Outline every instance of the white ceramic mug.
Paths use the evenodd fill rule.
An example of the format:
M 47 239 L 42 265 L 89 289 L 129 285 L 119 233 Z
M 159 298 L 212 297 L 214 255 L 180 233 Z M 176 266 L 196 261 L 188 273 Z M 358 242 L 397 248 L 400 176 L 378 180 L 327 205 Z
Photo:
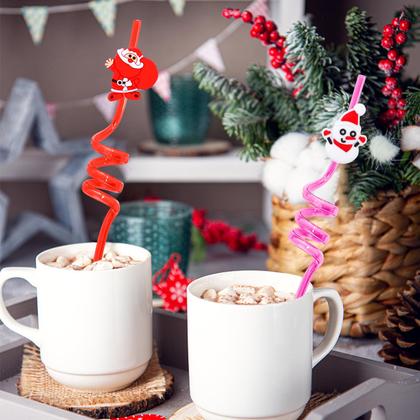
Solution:
M 72 388 L 96 391 L 109 391 L 125 388 L 145 371 L 152 354 L 152 308 L 151 255 L 146 249 L 126 244 L 107 244 L 107 248 L 125 256 L 129 256 L 143 262 L 118 269 L 99 271 L 77 271 L 51 267 L 44 263 L 56 255 L 73 256 L 80 253 L 93 255 L 96 243 L 84 243 L 57 247 L 43 252 L 36 257 L 36 268 L 4 268 L 0 273 L 0 291 L 8 279 L 16 277 L 24 278 L 37 289 L 37 297 L 39 328 L 31 328 L 23 325 L 13 319 L 7 310 L 3 298 L 0 297 L 0 318 L 8 328 L 30 340 L 40 347 L 41 358 L 51 376 L 59 382 Z
M 288 274 L 264 271 L 233 271 L 210 275 L 194 281 L 188 286 L 188 348 L 191 397 L 201 415 L 207 420 L 246 419 L 296 419 L 302 412 L 311 395 L 311 384 L 312 368 L 331 351 L 339 336 L 343 319 L 343 306 L 339 294 L 333 289 L 312 289 L 311 284 L 302 298 L 284 303 L 264 305 L 237 305 L 212 302 L 199 298 L 205 290 L 211 288 L 218 290 L 237 284 L 258 286 L 271 285 L 277 290 L 296 293 L 301 277 Z M 312 334 L 313 302 L 320 298 L 325 298 L 329 306 L 329 323 L 327 333 L 320 345 L 313 350 Z

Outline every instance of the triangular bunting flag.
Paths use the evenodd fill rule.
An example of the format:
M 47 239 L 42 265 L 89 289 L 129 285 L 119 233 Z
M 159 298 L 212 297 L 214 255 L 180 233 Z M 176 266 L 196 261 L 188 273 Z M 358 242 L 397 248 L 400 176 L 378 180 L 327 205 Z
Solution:
M 176 16 L 182 16 L 183 14 L 186 2 L 186 0 L 169 0 L 169 2 Z
M 248 8 L 249 11 L 254 15 L 263 15 L 264 17 L 268 17 L 269 13 L 268 12 L 267 0 L 255 0 Z
M 159 74 L 158 78 L 156 82 L 153 87 L 153 90 L 166 102 L 170 101 L 171 95 L 171 80 L 170 73 L 166 71 L 160 71 Z
M 31 35 L 32 39 L 35 44 L 39 44 L 42 40 L 45 28 L 46 23 L 48 18 L 48 6 L 26 6 L 21 8 L 22 14 Z
M 222 72 L 226 69 L 216 40 L 214 38 L 210 38 L 196 50 L 196 56 L 211 66 L 218 71 Z
M 92 98 L 94 104 L 98 110 L 102 115 L 107 122 L 111 122 L 113 118 L 114 115 L 116 102 L 112 102 L 107 99 L 108 93 L 103 93 L 105 94 L 100 94 L 93 97 L 93 100 Z
M 114 36 L 115 22 L 117 9 L 116 5 L 115 0 L 94 0 L 89 2 L 89 7 L 100 24 L 107 36 Z

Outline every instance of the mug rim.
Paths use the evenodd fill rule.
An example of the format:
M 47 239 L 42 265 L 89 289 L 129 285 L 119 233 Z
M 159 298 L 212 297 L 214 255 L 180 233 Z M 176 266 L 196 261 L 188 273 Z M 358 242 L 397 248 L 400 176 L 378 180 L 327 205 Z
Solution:
M 61 245 L 47 249 L 41 252 L 37 255 L 35 259 L 36 263 L 36 268 L 38 265 L 44 269 L 45 268 L 48 270 L 58 270 L 62 273 L 63 268 L 49 266 L 49 265 L 40 260 L 46 254 L 52 251 L 58 250 L 64 248 L 83 246 L 89 246 L 87 245 L 95 246 L 97 242 L 80 242 L 82 243 L 77 243 Z M 105 248 L 110 245 L 112 246 L 117 245 L 117 246 L 132 247 L 142 250 L 145 255 L 145 259 L 140 262 L 140 263 L 127 266 L 110 270 L 105 270 L 111 272 L 120 272 L 129 270 L 134 268 L 137 266 L 143 265 L 151 261 L 151 253 L 146 248 L 135 245 L 118 242 L 106 242 Z M 76 273 L 86 275 L 92 274 L 92 271 L 76 270 L 69 270 Z M 98 272 L 103 273 L 103 270 Z
M 187 288 L 187 301 L 191 299 L 202 304 L 216 305 L 220 305 L 220 303 L 207 300 L 200 297 L 191 290 L 202 282 L 210 277 L 220 276 L 228 274 L 238 273 L 239 275 L 242 273 L 257 273 L 255 274 L 268 273 L 274 276 L 285 276 L 291 279 L 297 280 L 302 278 L 302 276 L 288 273 L 279 272 L 264 270 L 232 270 L 223 272 L 215 273 L 204 276 L 192 281 Z M 295 299 L 284 302 L 264 305 L 239 305 L 231 304 L 222 306 L 241 308 L 238 310 L 259 310 L 256 308 L 261 308 L 260 311 L 264 308 L 271 308 L 280 306 L 296 304 L 301 301 L 313 292 L 313 285 L 309 283 L 304 295 L 300 298 Z

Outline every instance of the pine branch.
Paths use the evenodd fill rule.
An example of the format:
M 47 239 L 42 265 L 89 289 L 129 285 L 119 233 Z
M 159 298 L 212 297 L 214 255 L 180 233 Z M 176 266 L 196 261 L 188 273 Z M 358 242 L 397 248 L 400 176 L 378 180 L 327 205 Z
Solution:
M 407 34 L 407 40 L 404 47 L 413 47 L 415 43 L 420 42 L 420 7 L 414 6 L 409 6 L 404 8 L 402 12 L 405 18 L 409 20 L 411 24 L 411 27 Z M 398 12 L 397 16 L 401 16 L 401 12 Z
M 297 72 L 295 76 L 296 83 L 301 89 L 298 98 L 303 100 L 306 104 L 308 109 L 312 109 L 317 100 L 325 94 L 329 93 L 333 86 L 333 81 L 327 76 L 327 70 L 332 63 L 332 60 L 323 45 L 324 39 L 316 32 L 316 28 L 305 23 L 297 21 L 287 35 L 287 52 L 286 56 L 287 60 L 295 63 L 294 71 Z
M 393 183 L 393 178 L 389 176 L 380 173 L 374 170 L 370 170 L 365 172 L 361 172 L 353 170 L 348 170 L 349 191 L 348 196 L 349 200 L 356 208 L 360 208 L 363 202 L 375 197 L 378 191 L 388 189 Z
M 248 88 L 237 80 L 227 78 L 219 73 L 211 67 L 199 62 L 194 64 L 193 71 L 193 77 L 199 84 L 199 88 L 204 90 L 212 96 L 219 99 L 223 99 L 228 102 L 234 102 L 240 105 L 246 102 L 248 107 L 256 110 L 257 111 L 260 105 L 260 101 L 254 97 Z
M 329 94 L 323 96 L 317 103 L 314 108 L 309 124 L 311 131 L 317 133 L 321 131 L 325 128 L 332 127 L 340 115 L 347 111 L 351 95 L 341 90 L 339 91 L 333 91 Z
M 406 93 L 407 108 L 407 112 L 405 116 L 404 123 L 408 125 L 415 124 L 419 123 L 420 117 L 420 89 L 416 88 L 412 88 Z
M 378 62 L 383 56 L 380 42 L 381 34 L 376 29 L 371 19 L 366 12 L 356 7 L 352 7 L 346 15 L 345 22 L 348 38 L 346 58 L 347 60 L 347 75 L 349 86 L 349 90 L 353 88 L 358 75 L 362 74 L 367 77 L 364 88 L 363 93 L 364 102 L 369 109 L 371 114 L 376 118 L 378 112 L 386 106 L 386 98 L 382 95 L 381 90 L 384 83 L 385 75 L 378 67 Z
M 284 86 L 281 78 L 269 69 L 258 65 L 253 65 L 248 69 L 247 76 L 247 83 L 261 100 L 263 105 L 271 113 L 270 118 L 277 126 L 278 130 L 278 134 L 276 138 L 281 134 L 286 132 L 299 130 L 301 126 L 298 109 L 295 102 L 290 93 Z

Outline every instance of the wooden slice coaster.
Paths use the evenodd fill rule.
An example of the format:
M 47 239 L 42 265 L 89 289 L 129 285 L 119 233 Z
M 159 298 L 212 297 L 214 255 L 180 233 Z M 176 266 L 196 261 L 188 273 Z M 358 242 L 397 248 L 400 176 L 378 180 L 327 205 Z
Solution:
M 148 141 L 140 144 L 139 149 L 141 152 L 156 155 L 178 157 L 187 156 L 205 156 L 222 154 L 228 152 L 231 148 L 230 142 L 221 140 L 216 140 L 212 141 L 209 141 L 202 144 L 194 145 L 167 145 L 158 143 L 154 141 Z
M 148 410 L 162 403 L 171 397 L 173 393 L 173 375 L 161 368 L 156 351 L 154 353 L 147 369 L 141 377 L 127 388 L 119 391 L 104 393 L 82 392 L 68 388 L 58 383 L 49 376 L 40 358 L 39 349 L 32 344 L 27 344 L 24 348 L 21 376 L 17 385 L 19 395 L 43 403 L 90 417 L 100 419 L 104 419 L 128 416 Z
M 318 393 L 313 394 L 310 399 L 306 406 L 304 411 L 301 415 L 298 420 L 302 420 L 313 410 L 339 394 L 335 392 L 327 394 L 328 393 Z M 169 417 L 169 420 L 204 420 L 202 416 L 198 412 L 193 402 L 187 405 L 181 408 Z

